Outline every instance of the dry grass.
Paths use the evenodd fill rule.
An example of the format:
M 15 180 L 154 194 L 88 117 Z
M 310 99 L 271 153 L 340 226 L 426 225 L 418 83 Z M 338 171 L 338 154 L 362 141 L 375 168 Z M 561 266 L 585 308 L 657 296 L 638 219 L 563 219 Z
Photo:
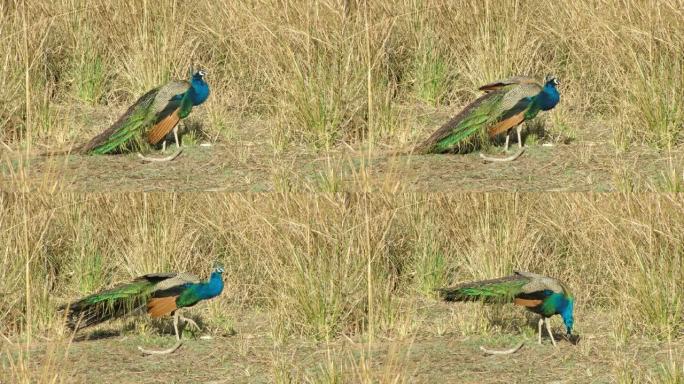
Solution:
M 208 68 L 213 97 L 196 113 L 203 132 L 211 141 L 232 141 L 237 131 L 243 131 L 248 120 L 269 128 L 264 151 L 276 157 L 286 151 L 344 149 L 343 142 L 361 147 L 368 156 L 381 156 L 387 146 L 400 149 L 423 138 L 439 124 L 420 131 L 415 115 L 425 106 L 447 106 L 454 111 L 474 97 L 474 89 L 484 82 L 514 74 L 556 74 L 562 80 L 562 105 L 545 118 L 552 140 L 563 136 L 607 145 L 619 152 L 645 144 L 662 151 L 680 148 L 684 123 L 684 45 L 682 3 L 678 0 L 619 2 L 592 1 L 553 3 L 545 1 L 512 2 L 470 1 L 363 1 L 349 0 L 257 2 L 212 1 L 170 2 L 164 6 L 145 0 L 100 0 L 12 1 L 0 4 L 0 66 L 0 148 L 21 153 L 67 147 L 84 141 L 116 117 L 124 105 L 151 87 L 174 77 L 185 77 L 191 63 Z M 106 121 L 83 121 L 84 111 L 107 105 Z M 20 172 L 30 173 L 30 162 L 25 158 Z
M 511 307 L 445 306 L 435 301 L 432 288 L 461 281 L 497 276 L 518 268 L 560 277 L 572 288 L 577 300 L 576 327 L 588 350 L 597 346 L 594 335 L 618 350 L 643 342 L 663 348 L 669 343 L 680 343 L 684 334 L 684 246 L 684 199 L 675 195 L 545 195 L 537 194 L 367 195 L 357 194 L 289 195 L 205 195 L 138 194 L 122 195 L 16 195 L 0 196 L 0 264 L 0 335 L 29 353 L 44 340 L 63 340 L 62 318 L 54 311 L 59 303 L 151 271 L 187 270 L 204 275 L 216 259 L 226 265 L 226 290 L 221 297 L 194 310 L 215 335 L 230 334 L 234 326 L 243 329 L 239 334 L 255 332 L 244 314 L 258 312 L 282 366 L 273 365 L 273 378 L 290 371 L 288 346 L 299 340 L 334 349 L 339 340 L 356 340 L 365 352 L 349 358 L 329 357 L 322 370 L 331 377 L 356 375 L 358 380 L 392 382 L 407 380 L 411 373 L 400 368 L 407 352 L 388 346 L 385 364 L 370 349 L 392 340 L 406 343 L 419 335 L 490 338 L 522 334 L 532 338 L 531 317 Z M 157 333 L 144 318 L 128 333 L 149 337 Z M 17 380 L 26 376 L 21 367 L 31 366 L 17 355 L 9 370 Z M 681 358 L 670 357 L 671 374 L 678 374 Z M 607 359 L 611 368 L 626 362 Z M 590 318 L 601 318 L 598 331 Z M 452 312 L 434 318 L 446 308 Z M 30 380 L 42 380 L 38 371 Z M 647 367 L 643 374 L 656 372 Z
M 682 191 L 684 183 L 681 158 L 684 124 L 684 5 L 681 0 L 637 1 L 373 1 L 346 0 L 255 2 L 215 0 L 151 2 L 147 0 L 12 0 L 0 2 L 0 162 L 0 189 L 55 191 L 67 185 L 86 186 L 84 179 L 96 179 L 101 190 L 115 189 L 129 175 L 125 189 L 183 187 L 201 165 L 207 177 L 193 187 L 216 189 L 240 186 L 281 191 L 399 190 L 407 180 L 426 190 L 440 189 L 567 188 L 542 177 L 571 172 L 572 185 L 612 185 L 606 189 Z M 531 339 L 530 317 L 508 307 L 446 306 L 435 301 L 432 290 L 444 284 L 527 269 L 563 278 L 577 295 L 577 332 L 588 337 L 564 356 L 541 348 L 528 350 L 516 362 L 543 361 L 559 372 L 596 363 L 618 382 L 683 382 L 684 366 L 681 356 L 684 331 L 684 200 L 678 195 L 389 195 L 338 194 L 304 195 L 140 195 L 4 194 L 0 204 L 0 382 L 69 382 L 73 371 L 90 380 L 69 352 L 94 365 L 107 341 L 72 344 L 54 308 L 63 301 L 151 271 L 188 270 L 204 275 L 216 259 L 227 265 L 225 295 L 193 311 L 224 344 L 209 354 L 218 371 L 233 356 L 256 363 L 229 372 L 257 370 L 270 382 L 407 382 L 446 377 L 457 360 L 470 375 L 462 381 L 482 382 L 482 364 L 468 347 L 473 340 L 506 344 L 511 334 Z M 452 112 L 474 98 L 478 84 L 515 74 L 541 75 L 554 72 L 562 81 L 562 103 L 539 124 L 557 148 L 571 138 L 576 144 L 552 153 L 534 146 L 519 168 L 478 167 L 467 157 L 415 158 L 403 166 L 385 158 L 388 149 L 404 148 L 426 136 Z M 209 155 L 191 147 L 185 164 L 143 167 L 125 157 L 66 159 L 43 163 L 34 157 L 38 151 L 72 147 L 98 132 L 142 92 L 169 79 L 185 77 L 190 64 L 207 68 L 213 96 L 192 115 L 199 127 L 185 141 L 207 140 L 226 150 Z M 162 342 L 159 324 L 139 319 L 123 331 L 124 337 Z M 128 359 L 134 344 L 114 346 L 115 356 Z M 206 353 L 200 344 L 189 344 L 190 351 Z M 127 370 L 137 361 L 127 360 L 118 368 Z M 633 350 L 649 356 L 654 359 L 636 359 Z M 222 339 L 242 326 L 236 338 Z M 424 362 L 411 351 L 426 353 Z M 144 364 L 137 372 L 155 369 Z

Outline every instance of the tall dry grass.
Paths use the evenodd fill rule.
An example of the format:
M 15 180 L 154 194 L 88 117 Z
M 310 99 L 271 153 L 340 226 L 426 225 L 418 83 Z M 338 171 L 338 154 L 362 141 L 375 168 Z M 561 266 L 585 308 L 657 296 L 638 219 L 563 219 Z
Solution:
M 499 194 L 412 195 L 224 195 L 33 195 L 2 195 L 0 243 L 2 247 L 0 331 L 3 335 L 51 333 L 62 326 L 54 308 L 61 302 L 152 271 L 185 270 L 205 275 L 216 260 L 225 263 L 227 288 L 220 301 L 267 308 L 280 325 L 282 334 L 325 340 L 344 334 L 392 334 L 404 324 L 407 301 L 400 298 L 419 297 L 434 298 L 433 288 L 456 282 L 502 275 L 516 269 L 529 270 L 561 278 L 573 289 L 578 301 L 578 328 L 581 334 L 583 311 L 609 311 L 626 336 L 642 335 L 664 340 L 681 337 L 684 330 L 683 308 L 684 202 L 679 196 L 635 195 L 521 195 Z
M 190 64 L 207 67 L 213 92 L 203 118 L 205 129 L 214 137 L 232 134 L 246 118 L 265 120 L 270 129 L 275 153 L 293 143 L 305 143 L 314 148 L 326 149 L 343 142 L 387 143 L 398 148 L 420 136 L 402 111 L 417 104 L 459 106 L 472 98 L 478 84 L 514 74 L 556 74 L 562 82 L 562 103 L 550 119 L 551 130 L 591 141 L 595 125 L 610 133 L 616 148 L 623 149 L 634 143 L 646 143 L 659 148 L 669 148 L 681 142 L 684 119 L 684 36 L 684 5 L 681 0 L 600 1 L 560 2 L 537 1 L 366 1 L 348 0 L 300 1 L 175 1 L 160 3 L 144 0 L 79 0 L 33 1 L 11 0 L 0 3 L 0 144 L 14 148 L 27 148 L 33 142 L 41 146 L 61 147 L 83 140 L 93 133 L 89 128 L 74 129 L 72 122 L 88 106 L 106 105 L 118 110 L 146 90 L 172 77 L 185 77 Z
M 229 329 L 236 323 L 228 314 L 256 310 L 268 319 L 274 343 L 274 380 L 291 381 L 291 367 L 280 350 L 292 339 L 324 343 L 351 337 L 373 344 L 374 340 L 410 340 L 424 333 L 486 336 L 532 331 L 523 312 L 509 307 L 455 307 L 452 321 L 432 321 L 430 314 L 438 304 L 433 288 L 464 281 L 503 275 L 519 268 L 564 279 L 576 297 L 576 333 L 593 333 L 586 319 L 600 317 L 611 330 L 607 337 L 619 346 L 638 340 L 661 342 L 681 340 L 684 334 L 684 200 L 678 195 L 499 194 L 399 195 L 367 194 L 267 195 L 157 194 L 2 194 L 0 204 L 0 338 L 25 347 L 20 354 L 10 354 L 9 371 L 17 381 L 51 381 L 48 371 L 31 369 L 31 345 L 46 339 L 64 340 L 63 318 L 55 310 L 62 303 L 144 273 L 181 270 L 205 276 L 216 260 L 226 265 L 224 294 L 195 310 L 211 330 Z M 370 355 L 353 356 L 346 364 L 362 381 L 392 381 L 409 378 L 400 368 L 407 352 L 395 351 L 387 356 L 388 370 L 377 371 L 368 366 Z M 333 383 L 340 378 L 341 361 L 328 356 L 320 374 Z M 45 364 L 59 365 L 68 352 L 68 342 L 45 357 Z M 676 357 L 667 374 L 678 374 Z

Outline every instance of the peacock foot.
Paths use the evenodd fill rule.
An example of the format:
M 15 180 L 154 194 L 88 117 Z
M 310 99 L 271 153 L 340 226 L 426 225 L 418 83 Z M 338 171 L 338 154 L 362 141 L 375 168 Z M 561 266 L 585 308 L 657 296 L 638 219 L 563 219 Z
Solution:
M 194 320 L 181 316 L 178 318 L 186 324 L 186 326 L 189 326 L 193 328 L 197 331 L 201 331 L 201 329 Z

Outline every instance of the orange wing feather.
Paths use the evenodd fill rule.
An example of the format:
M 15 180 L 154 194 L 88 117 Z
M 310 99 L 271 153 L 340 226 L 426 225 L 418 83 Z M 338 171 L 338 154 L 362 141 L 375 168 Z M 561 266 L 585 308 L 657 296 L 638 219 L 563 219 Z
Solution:
M 152 145 L 156 145 L 164 139 L 168 133 L 170 133 L 180 120 L 179 113 L 179 109 L 177 109 L 172 113 L 163 119 L 150 129 L 147 135 L 147 139 L 148 143 Z
M 527 299 L 515 298 L 514 300 L 514 304 L 526 307 L 532 308 L 542 304 L 542 300 Z
M 488 136 L 493 137 L 499 134 L 507 131 L 510 129 L 515 127 L 520 124 L 524 121 L 524 111 L 499 122 L 490 128 L 488 130 Z
M 171 313 L 177 309 L 176 302 L 177 296 L 169 296 L 171 297 L 153 298 L 148 301 L 147 308 L 148 313 L 151 317 L 156 318 L 166 315 Z

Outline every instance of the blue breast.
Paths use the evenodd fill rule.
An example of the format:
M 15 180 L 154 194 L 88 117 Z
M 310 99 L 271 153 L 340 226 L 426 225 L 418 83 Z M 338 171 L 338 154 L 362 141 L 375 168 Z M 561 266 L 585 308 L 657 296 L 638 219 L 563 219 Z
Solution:
M 220 273 L 213 272 L 210 278 L 208 283 L 203 283 L 198 286 L 196 290 L 197 296 L 202 300 L 209 299 L 218 296 L 222 292 L 224 284 Z
M 191 87 L 189 91 L 189 95 L 194 107 L 201 104 L 206 101 L 208 97 L 210 92 L 208 84 L 201 78 L 197 78 L 193 77 L 191 81 Z
M 560 100 L 560 95 L 556 87 L 551 83 L 547 83 L 544 87 L 541 93 L 537 95 L 536 100 L 541 110 L 546 111 L 553 109 L 557 105 Z

